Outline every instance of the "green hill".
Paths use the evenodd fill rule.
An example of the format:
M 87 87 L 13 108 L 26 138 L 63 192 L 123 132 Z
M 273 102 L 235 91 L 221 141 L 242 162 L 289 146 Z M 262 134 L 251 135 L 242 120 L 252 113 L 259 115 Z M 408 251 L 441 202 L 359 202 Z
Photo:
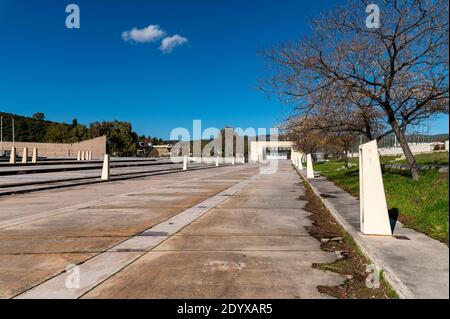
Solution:
M 12 141 L 12 121 L 14 118 L 14 133 L 15 141 L 22 142 L 68 143 L 73 143 L 105 135 L 107 136 L 111 154 L 119 156 L 136 156 L 139 142 L 151 140 L 155 143 L 161 140 L 144 136 L 139 137 L 132 129 L 131 123 L 120 121 L 106 121 L 90 123 L 89 126 L 79 124 L 75 118 L 71 124 L 45 120 L 44 113 L 36 113 L 31 117 L 27 117 L 10 113 L 0 112 L 0 116 L 3 117 L 3 141 Z

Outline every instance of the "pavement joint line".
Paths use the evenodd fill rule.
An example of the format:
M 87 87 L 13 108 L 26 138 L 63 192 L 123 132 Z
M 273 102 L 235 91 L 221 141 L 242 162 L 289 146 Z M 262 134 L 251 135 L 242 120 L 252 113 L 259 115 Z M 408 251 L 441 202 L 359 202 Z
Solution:
M 0 222 L 0 229 L 3 229 L 28 223 L 43 219 L 68 213 L 94 205 L 99 204 L 106 202 L 110 203 L 112 199 L 133 194 L 140 194 L 144 193 L 149 190 L 147 189 L 137 192 L 121 193 L 123 194 L 112 195 L 106 199 L 101 199 L 74 205 L 69 206 L 48 211 L 49 212 L 35 214 L 31 216 L 26 216 L 8 220 Z M 163 187 L 152 189 L 160 189 L 169 188 L 174 185 L 178 185 L 194 180 L 201 180 L 202 176 L 197 178 L 194 178 L 187 181 L 178 181 Z M 227 172 L 221 172 L 216 174 L 212 175 L 213 176 L 221 175 Z
M 163 253 L 178 252 L 176 253 L 184 252 L 188 253 L 197 252 L 304 252 L 308 253 L 309 252 L 313 253 L 322 252 L 320 249 L 220 249 L 216 250 L 212 249 L 179 249 L 155 250 L 152 249 L 152 250 L 145 253 Z
M 133 192 L 122 194 L 113 195 L 112 197 L 116 197 L 125 196 L 131 194 L 140 194 L 144 193 L 149 190 L 154 190 L 169 189 L 175 185 L 178 185 L 182 183 L 186 183 L 190 181 L 202 181 L 205 177 L 195 177 L 197 178 L 192 178 L 160 187 L 150 187 L 140 192 Z M 139 233 L 142 233 L 142 231 L 130 236 L 116 236 L 120 238 L 124 238 L 124 240 L 114 244 L 104 249 L 99 252 L 97 251 L 94 256 L 92 256 L 84 260 L 81 264 L 86 263 L 86 262 L 103 253 L 105 253 L 109 250 L 117 246 L 131 238 L 138 236 Z M 219 173 L 213 174 L 206 177 L 206 178 L 210 178 L 230 173 L 227 171 L 222 171 Z M 43 281 L 43 283 L 65 272 L 63 271 L 50 277 Z M 223 192 L 225 191 L 218 191 L 217 193 L 211 196 L 211 197 Z M 173 215 L 166 218 L 161 221 L 162 222 L 174 216 Z M 40 285 L 42 282 L 38 284 L 28 289 L 28 290 Z M 19 293 L 11 298 L 15 298 L 23 293 Z M 246 177 L 244 181 L 250 178 L 254 178 L 254 174 L 252 177 Z M 238 172 L 244 170 L 241 168 L 239 168 Z M 99 236 L 109 238 L 112 236 Z M 99 200 L 99 202 L 106 201 L 106 200 Z M 235 185 L 228 187 L 230 188 L 236 186 Z M 83 236 L 87 238 L 90 236 Z M 224 167 L 218 167 L 223 169 Z M 195 204 L 199 206 L 199 203 Z M 61 215 L 62 213 L 55 215 Z M 233 167 L 232 165 L 228 167 Z M 78 237 L 83 237 L 82 235 Z M 122 253 L 121 251 L 117 253 Z M 89 204 L 92 205 L 92 202 Z M 70 211 L 77 210 L 75 209 Z M 57 296 L 54 298 L 58 298 Z M 45 218 L 39 218 L 44 219 Z
M 308 238 L 312 236 L 305 234 L 294 235 L 290 234 L 265 234 L 267 233 L 261 234 L 256 233 L 254 234 L 243 234 L 223 233 L 216 233 L 212 234 L 177 234 L 172 236 L 195 237 L 215 237 L 213 236 L 222 237 L 226 236 L 239 237 L 306 237 Z
M 215 207 L 230 198 L 225 196 L 226 192 L 237 192 L 255 181 L 258 174 L 251 176 L 219 193 L 189 208 L 142 232 L 143 233 L 160 228 L 162 224 L 165 224 L 169 231 L 166 236 L 140 236 L 136 235 L 125 240 L 96 255 L 89 258 L 76 266 L 80 266 L 80 273 L 82 278 L 88 277 L 89 282 L 78 289 L 69 289 L 65 288 L 66 271 L 61 272 L 34 286 L 23 292 L 16 294 L 13 299 L 43 298 L 66 299 L 79 298 L 148 253 L 187 226 L 208 212 Z M 125 251 L 113 251 L 117 248 L 124 245 L 129 241 L 132 242 L 140 239 L 150 245 L 145 249 L 131 252 Z M 182 224 L 177 229 L 170 224 L 170 220 L 174 221 L 189 214 L 193 214 L 193 218 Z M 214 206 L 209 206 L 198 212 L 199 208 L 195 206 L 203 205 L 204 202 L 211 201 L 212 198 L 219 198 L 221 201 Z M 113 255 L 118 255 L 123 259 L 115 259 L 110 257 Z M 82 271 L 85 267 L 89 271 Z M 200 177 L 195 180 L 203 179 Z M 170 234 L 170 228 L 173 228 Z M 153 238 L 154 242 L 150 242 Z
M 56 182 L 57 185 L 50 185 L 38 187 L 31 187 L 34 185 L 28 185 L 32 188 L 21 189 L 23 190 L 1 191 L 0 189 L 0 197 L 5 196 L 28 193 L 40 192 L 55 189 L 60 189 L 77 187 L 81 186 L 92 185 L 102 183 L 107 183 L 120 181 L 124 180 L 139 179 L 153 176 L 157 176 L 170 174 L 177 173 L 183 173 L 188 172 L 178 169 L 174 169 L 169 171 L 165 170 L 155 171 L 139 172 L 135 173 L 119 174 L 113 175 L 110 181 L 104 181 L 97 177 L 93 177 L 85 178 L 85 182 L 81 181 L 76 183 L 68 184 L 61 184 L 62 182 Z M 217 167 L 209 166 L 205 167 L 195 167 L 190 169 L 190 171 L 209 169 L 213 168 L 218 169 Z M 49 184 L 56 183 L 54 182 L 48 181 Z M 131 176 L 125 176 L 127 175 L 133 175 Z

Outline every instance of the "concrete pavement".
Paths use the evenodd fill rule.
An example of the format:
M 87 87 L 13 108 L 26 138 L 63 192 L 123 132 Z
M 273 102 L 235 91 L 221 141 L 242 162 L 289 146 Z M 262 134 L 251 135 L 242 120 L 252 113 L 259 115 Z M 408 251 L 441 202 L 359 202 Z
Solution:
M 423 234 L 406 227 L 398 220 L 394 229 L 393 236 L 368 236 L 360 233 L 360 223 L 359 200 L 343 190 L 324 177 L 316 176 L 316 178 L 307 180 L 313 190 L 322 200 L 334 217 L 353 238 L 365 255 L 384 272 L 384 275 L 391 285 L 402 298 L 438 298 L 449 299 L 449 251 L 448 246 Z M 306 178 L 306 171 L 302 170 L 302 175 Z
M 317 292 L 317 285 L 339 285 L 344 279 L 337 274 L 311 268 L 312 263 L 333 262 L 337 255 L 320 250 L 320 243 L 309 235 L 303 227 L 311 224 L 302 197 L 305 192 L 289 162 L 280 162 L 278 173 L 271 175 L 260 175 L 258 166 L 253 164 L 222 167 L 216 169 L 175 173 L 170 175 L 41 192 L 0 198 L 0 297 L 7 298 L 264 298 L 315 298 L 328 297 Z M 78 288 L 67 288 L 65 284 L 67 279 L 66 266 L 79 264 L 80 284 Z

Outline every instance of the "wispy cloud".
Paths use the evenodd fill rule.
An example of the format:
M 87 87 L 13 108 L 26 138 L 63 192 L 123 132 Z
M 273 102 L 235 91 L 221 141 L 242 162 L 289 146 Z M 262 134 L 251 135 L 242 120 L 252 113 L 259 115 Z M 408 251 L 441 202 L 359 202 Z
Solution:
M 163 39 L 159 48 L 163 53 L 168 53 L 172 52 L 175 47 L 185 45 L 188 41 L 188 39 L 177 34 L 172 36 L 166 37 Z
M 124 41 L 129 42 L 137 42 L 141 43 L 150 42 L 154 42 L 158 40 L 166 35 L 165 31 L 161 29 L 159 25 L 150 25 L 142 29 L 134 28 L 128 31 L 122 32 L 122 37 Z

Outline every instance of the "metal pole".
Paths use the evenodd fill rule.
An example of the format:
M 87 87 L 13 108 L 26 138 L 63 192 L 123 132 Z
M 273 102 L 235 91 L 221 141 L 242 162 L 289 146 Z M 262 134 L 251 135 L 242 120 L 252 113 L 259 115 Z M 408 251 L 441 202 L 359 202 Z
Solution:
M 15 134 L 14 125 L 15 127 L 14 122 L 14 118 L 12 118 L 12 135 L 13 143 L 13 147 L 15 147 Z

